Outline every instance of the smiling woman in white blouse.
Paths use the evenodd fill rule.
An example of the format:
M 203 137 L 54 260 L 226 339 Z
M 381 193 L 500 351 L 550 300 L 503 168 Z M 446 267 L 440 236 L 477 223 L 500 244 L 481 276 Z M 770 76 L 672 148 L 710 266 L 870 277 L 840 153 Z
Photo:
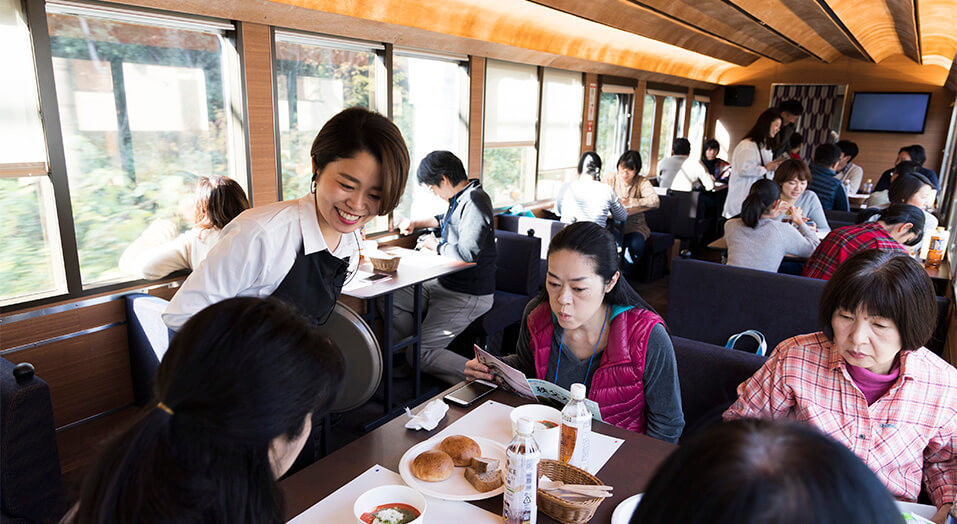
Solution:
M 763 111 L 751 129 L 733 150 L 731 162 L 731 174 L 728 181 L 729 186 L 723 214 L 724 218 L 731 218 L 741 213 L 741 205 L 749 193 L 751 185 L 758 180 L 766 177 L 777 168 L 784 159 L 774 160 L 773 155 L 774 138 L 780 130 L 782 122 L 781 116 L 774 108 Z

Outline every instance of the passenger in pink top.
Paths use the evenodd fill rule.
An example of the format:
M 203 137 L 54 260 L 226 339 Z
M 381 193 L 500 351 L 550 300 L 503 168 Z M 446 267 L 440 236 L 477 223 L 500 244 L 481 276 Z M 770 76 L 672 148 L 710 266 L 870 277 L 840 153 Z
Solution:
M 819 319 L 823 332 L 797 336 L 780 343 L 763 367 L 738 387 L 738 399 L 724 414 L 725 420 L 752 417 L 797 419 L 812 424 L 856 453 L 877 475 L 895 497 L 914 502 L 923 486 L 938 509 L 934 522 L 942 523 L 957 493 L 957 369 L 922 346 L 932 335 L 936 316 L 936 304 L 930 279 L 917 261 L 901 253 L 876 250 L 859 251 L 842 263 L 826 286 L 821 299 Z

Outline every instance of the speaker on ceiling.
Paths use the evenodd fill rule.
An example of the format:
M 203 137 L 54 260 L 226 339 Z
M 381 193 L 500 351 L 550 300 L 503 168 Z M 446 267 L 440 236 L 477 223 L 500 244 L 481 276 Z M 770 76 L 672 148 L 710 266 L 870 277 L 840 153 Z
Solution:
M 752 85 L 739 85 L 737 86 L 725 86 L 724 91 L 724 106 L 751 106 L 753 101 L 755 87 Z

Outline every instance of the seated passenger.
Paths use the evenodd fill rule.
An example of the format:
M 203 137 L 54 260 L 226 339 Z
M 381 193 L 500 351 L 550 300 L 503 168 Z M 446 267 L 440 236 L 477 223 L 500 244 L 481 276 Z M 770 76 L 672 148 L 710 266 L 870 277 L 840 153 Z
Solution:
M 338 349 L 290 307 L 276 300 L 245 297 L 228 299 L 205 308 L 189 319 L 172 340 L 156 374 L 153 401 L 133 424 L 106 447 L 86 475 L 78 501 L 64 521 L 71 524 L 153 522 L 232 522 L 285 523 L 283 496 L 277 481 L 290 467 L 310 435 L 312 417 L 319 417 L 331 407 L 343 379 L 344 364 Z
M 932 283 L 921 265 L 911 257 L 895 252 L 869 250 L 857 253 L 840 266 L 825 287 L 820 301 L 819 322 L 824 332 L 796 336 L 780 343 L 762 368 L 738 387 L 738 400 L 723 414 L 726 420 L 746 417 L 791 418 L 810 423 L 847 446 L 868 464 L 894 496 L 902 500 L 915 502 L 923 484 L 932 502 L 939 510 L 939 523 L 957 495 L 957 369 L 923 347 L 934 331 L 937 308 Z
M 730 163 L 718 157 L 720 149 L 720 144 L 716 139 L 712 138 L 705 141 L 701 158 L 701 162 L 705 167 L 707 172 L 717 181 L 725 181 L 730 173 Z
M 615 243 L 610 233 L 593 223 L 581 222 L 565 227 L 551 241 L 548 251 L 548 269 L 545 290 L 528 304 L 523 317 L 516 353 L 503 359 L 530 377 L 547 380 L 567 389 L 574 383 L 584 383 L 588 390 L 588 397 L 598 403 L 604 422 L 670 442 L 677 442 L 684 425 L 674 351 L 663 321 L 620 276 Z M 473 359 L 466 364 L 466 375 L 493 381 L 488 368 Z
M 472 268 L 423 282 L 421 309 L 425 312 L 421 326 L 421 338 L 419 346 L 422 370 L 452 384 L 463 379 L 462 369 L 468 359 L 446 348 L 474 320 L 492 308 L 495 288 L 496 249 L 493 225 L 493 208 L 491 200 L 478 179 L 468 179 L 462 161 L 449 151 L 433 151 L 422 160 L 417 171 L 418 182 L 431 188 L 436 195 L 450 203 L 444 215 L 413 221 L 404 218 L 399 225 L 399 231 L 408 234 L 415 228 L 440 227 L 440 239 L 429 234 L 421 247 L 458 260 L 476 263 Z M 394 321 L 396 341 L 415 334 L 414 308 L 415 292 L 411 285 L 394 293 Z M 406 353 L 407 359 L 411 364 L 416 348 L 410 344 Z
M 779 199 L 780 193 L 779 186 L 773 180 L 761 179 L 751 186 L 751 192 L 743 203 L 740 217 L 729 220 L 725 226 L 725 235 L 728 251 L 727 265 L 776 272 L 785 256 L 789 254 L 802 258 L 807 258 L 812 254 L 819 241 L 814 231 L 809 228 L 805 222 L 800 207 L 790 207 Z M 787 209 L 791 212 L 791 220 L 796 228 L 787 223 L 776 221 Z
M 660 201 L 658 194 L 648 178 L 641 175 L 642 160 L 638 151 L 630 150 L 622 154 L 617 163 L 617 172 L 610 181 L 623 206 L 628 210 L 628 216 L 624 228 L 624 238 L 620 239 L 624 250 L 624 259 L 623 270 L 627 276 L 637 263 L 644 249 L 645 244 L 651 233 L 644 214 L 645 211 L 659 207 Z M 616 229 L 615 234 L 619 235 Z
M 774 174 L 774 180 L 781 188 L 781 200 L 791 207 L 797 207 L 801 210 L 807 224 L 812 230 L 826 232 L 831 231 L 825 214 L 816 193 L 807 190 L 808 183 L 811 178 L 811 174 L 807 164 L 800 160 L 791 159 L 784 161 Z M 781 220 L 787 218 L 791 215 L 787 211 L 775 220 Z
M 689 158 L 691 147 L 688 138 L 677 138 L 674 142 L 672 150 L 673 155 L 662 160 L 658 165 L 659 177 L 659 186 L 676 191 L 691 191 L 697 188 L 709 191 L 714 188 L 714 180 L 701 162 L 694 158 Z
M 876 206 L 879 209 L 884 209 L 891 203 L 899 203 L 912 205 L 922 210 L 924 214 L 923 243 L 928 244 L 939 223 L 937 217 L 926 210 L 929 203 L 934 197 L 934 190 L 928 179 L 918 172 L 898 176 L 892 183 L 887 193 L 890 202 Z
M 234 218 L 250 206 L 242 187 L 235 181 L 226 176 L 199 177 L 193 198 L 181 203 L 181 213 L 192 226 L 189 230 L 177 236 L 177 227 L 169 220 L 159 220 L 150 225 L 124 252 L 119 261 L 120 269 L 139 278 L 158 279 L 179 270 L 196 268 L 219 239 L 222 229 Z
M 610 185 L 599 182 L 602 164 L 600 157 L 592 151 L 587 151 L 581 156 L 578 167 L 579 179 L 573 182 L 567 183 L 560 188 L 556 201 L 556 211 L 563 223 L 571 223 L 579 221 L 585 221 L 594 222 L 604 227 L 610 212 L 616 221 L 625 221 L 628 215 L 626 210 Z
M 930 181 L 934 187 L 935 191 L 939 189 L 939 178 L 936 172 L 923 166 L 926 161 L 926 153 L 924 149 L 921 145 L 916 144 L 903 147 L 899 150 L 898 156 L 895 162 L 895 166 L 903 162 L 908 161 L 916 163 L 917 165 L 916 169 Z M 874 188 L 874 191 L 888 190 L 892 180 L 894 170 L 892 167 L 883 173 Z
M 795 132 L 790 136 L 789 141 L 788 155 L 790 159 L 795 159 L 800 160 L 801 158 L 800 152 L 801 148 L 804 143 L 804 137 L 799 133 Z
M 841 155 L 837 170 L 838 175 L 848 194 L 854 194 L 859 191 L 863 177 L 863 172 L 862 167 L 852 162 L 859 153 L 859 149 L 856 143 L 848 140 L 842 140 L 835 143 L 841 150 Z
M 840 160 L 841 151 L 835 144 L 821 144 L 815 149 L 813 162 L 809 165 L 812 176 L 807 189 L 816 193 L 824 211 L 830 210 L 849 211 L 849 204 L 846 190 L 835 172 Z
M 827 280 L 843 262 L 859 251 L 875 249 L 906 253 L 911 251 L 904 246 L 919 246 L 923 235 L 924 219 L 923 212 L 914 206 L 903 204 L 893 204 L 885 209 L 867 209 L 857 217 L 864 222 L 842 227 L 831 231 L 819 245 L 804 266 L 802 276 Z
M 766 524 L 843 523 L 895 524 L 904 522 L 891 495 L 863 462 L 840 443 L 803 424 L 750 419 L 715 425 L 674 451 L 658 469 L 649 484 L 630 522 L 636 524 L 668 522 L 690 524 L 731 523 Z
M 901 176 L 917 174 L 926 179 L 918 170 L 918 164 L 908 161 L 904 161 L 897 164 L 893 170 L 890 180 L 891 187 Z M 866 202 L 867 207 L 877 207 L 891 203 L 890 192 L 890 188 L 885 189 L 871 193 Z M 931 183 L 931 191 L 930 195 L 923 194 L 921 196 L 930 197 L 929 200 L 933 201 L 933 188 Z M 925 209 L 925 205 L 920 205 L 921 209 Z M 928 200 L 927 197 L 922 200 Z

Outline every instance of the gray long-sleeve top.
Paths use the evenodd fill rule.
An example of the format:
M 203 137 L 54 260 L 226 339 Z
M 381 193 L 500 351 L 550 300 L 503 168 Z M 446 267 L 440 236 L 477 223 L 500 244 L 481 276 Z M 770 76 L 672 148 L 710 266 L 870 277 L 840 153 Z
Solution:
M 562 186 L 556 199 L 556 209 L 561 218 L 562 222 L 571 223 L 578 221 L 589 221 L 597 223 L 603 227 L 606 225 L 608 215 L 610 212 L 616 221 L 625 221 L 628 217 L 628 212 L 619 200 L 618 196 L 610 186 L 601 182 L 593 180 L 577 180 Z
M 676 443 L 681 434 L 684 423 L 674 349 L 670 338 L 663 324 L 658 324 L 651 331 L 647 344 L 643 379 L 646 408 L 646 434 L 664 441 Z M 582 382 L 590 389 L 591 380 L 601 361 L 603 349 L 596 353 L 589 371 L 589 359 L 579 360 L 567 346 L 562 345 L 559 353 L 563 329 L 556 321 L 553 329 L 547 376 L 554 383 L 568 390 L 572 383 Z M 536 375 L 527 321 L 528 314 L 539 304 L 540 300 L 537 296 L 526 306 L 515 354 L 502 358 L 505 362 L 531 377 Z M 558 365 L 558 377 L 554 376 Z
M 793 225 L 762 217 L 755 228 L 749 228 L 739 217 L 728 221 L 725 225 L 725 235 L 728 251 L 727 265 L 776 272 L 786 254 L 804 258 L 809 258 L 820 241 L 814 232 L 804 224 L 796 229 Z
M 828 223 L 824 211 L 817 194 L 812 191 L 807 190 L 799 196 L 794 205 L 801 209 L 803 215 L 814 223 L 818 231 L 825 232 L 829 232 L 831 228 Z M 782 214 L 773 220 L 781 222 L 786 214 Z
M 450 290 L 473 295 L 483 295 L 495 293 L 496 250 L 493 223 L 493 208 L 489 195 L 485 193 L 477 179 L 471 179 L 466 187 L 453 197 L 447 212 L 435 217 L 441 227 L 441 242 L 437 248 L 437 253 L 467 262 L 476 262 L 475 266 L 466 270 L 439 277 L 439 282 L 445 287 Z

